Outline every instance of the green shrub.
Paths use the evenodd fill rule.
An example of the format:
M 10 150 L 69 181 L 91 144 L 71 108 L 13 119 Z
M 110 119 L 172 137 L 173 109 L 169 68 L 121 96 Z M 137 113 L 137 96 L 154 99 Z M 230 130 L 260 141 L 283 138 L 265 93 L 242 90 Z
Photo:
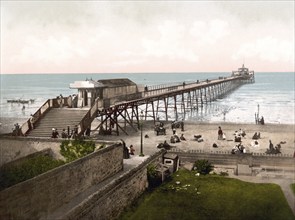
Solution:
M 54 168 L 64 164 L 65 162 L 61 160 L 56 160 L 49 156 L 45 155 L 41 155 L 33 158 L 30 158 L 24 161 L 23 163 L 15 165 L 5 166 L 5 165 L 1 168 L 0 175 L 0 190 L 4 189 L 11 186 L 34 177 Z
M 194 169 L 198 172 L 203 175 L 209 174 L 214 168 L 214 166 L 207 160 L 197 160 L 194 165 Z
M 220 172 L 220 176 L 228 176 L 230 175 L 226 172 L 222 171 Z
M 152 189 L 160 185 L 161 183 L 161 178 L 158 173 L 156 169 L 156 165 L 154 164 L 149 164 L 147 168 L 147 177 L 149 185 L 149 188 Z
M 77 140 L 79 139 L 75 140 L 66 140 L 62 141 L 60 148 L 60 152 L 62 156 L 66 159 L 66 162 L 70 162 L 77 159 L 85 156 L 90 153 L 94 152 L 95 148 L 95 142 L 91 141 Z

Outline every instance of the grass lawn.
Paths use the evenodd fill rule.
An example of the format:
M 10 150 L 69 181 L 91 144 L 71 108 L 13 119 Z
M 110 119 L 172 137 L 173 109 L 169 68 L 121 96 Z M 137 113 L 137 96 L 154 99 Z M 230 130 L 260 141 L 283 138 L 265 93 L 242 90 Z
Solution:
M 120 217 L 120 219 L 137 220 L 141 219 L 158 220 L 158 219 L 165 220 L 180 220 L 203 219 L 233 220 L 237 219 L 242 220 L 256 219 L 261 220 L 271 220 L 269 219 L 280 220 L 295 219 L 293 214 L 279 186 L 274 184 L 257 184 L 244 182 L 236 179 L 214 175 L 200 176 L 196 176 L 194 172 L 182 170 L 174 174 L 172 180 L 155 189 L 153 192 L 146 193 L 131 207 Z M 175 184 L 178 180 L 181 184 Z

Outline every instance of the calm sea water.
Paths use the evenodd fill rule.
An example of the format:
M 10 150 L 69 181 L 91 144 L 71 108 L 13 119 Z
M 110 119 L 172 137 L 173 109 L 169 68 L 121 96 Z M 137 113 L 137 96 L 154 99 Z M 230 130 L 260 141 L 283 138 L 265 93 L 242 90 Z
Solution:
M 39 108 L 47 99 L 56 97 L 60 94 L 66 96 L 78 92 L 69 88 L 69 84 L 79 80 L 92 79 L 96 80 L 100 79 L 119 78 L 128 78 L 138 84 L 151 85 L 165 84 L 174 82 L 193 81 L 218 78 L 220 76 L 230 76 L 231 73 L 136 73 L 132 74 L 4 74 L 0 75 L 1 83 L 1 92 L 0 111 L 1 117 L 14 117 L 22 119 L 27 118 Z M 282 73 L 271 72 L 273 73 L 255 73 L 256 82 L 253 84 L 247 84 L 240 87 L 236 90 L 225 97 L 205 106 L 202 110 L 196 111 L 185 115 L 186 119 L 198 121 L 219 122 L 223 121 L 230 122 L 237 122 L 254 123 L 255 114 L 258 110 L 258 104 L 260 116 L 263 115 L 266 123 L 295 124 L 294 119 L 294 87 L 295 81 L 294 76 L 294 72 Z M 23 104 L 7 103 L 7 99 L 35 99 L 34 103 L 24 105 L 26 109 L 22 110 Z

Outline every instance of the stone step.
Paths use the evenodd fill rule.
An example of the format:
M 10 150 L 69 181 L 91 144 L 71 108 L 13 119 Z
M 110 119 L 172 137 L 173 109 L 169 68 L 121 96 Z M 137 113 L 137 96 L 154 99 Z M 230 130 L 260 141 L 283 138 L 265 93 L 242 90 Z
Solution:
M 66 132 L 69 125 L 71 131 L 75 126 L 79 124 L 88 111 L 86 110 L 82 110 L 63 108 L 53 108 L 48 112 L 35 124 L 35 128 L 31 131 L 29 132 L 28 136 L 39 137 L 50 137 L 52 132 L 52 128 L 56 128 L 60 134 L 64 128 L 65 130 L 66 128 Z

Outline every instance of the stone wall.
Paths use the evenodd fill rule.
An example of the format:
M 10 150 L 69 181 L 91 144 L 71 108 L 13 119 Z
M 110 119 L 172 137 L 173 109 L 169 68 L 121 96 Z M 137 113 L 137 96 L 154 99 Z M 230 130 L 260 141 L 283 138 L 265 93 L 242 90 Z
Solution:
M 117 173 L 123 169 L 123 148 L 121 143 L 117 143 L 99 150 L 80 159 L 62 166 L 40 175 L 34 178 L 15 185 L 0 192 L 0 219 L 35 219 L 46 218 L 46 216 L 61 206 L 67 203 L 72 199 L 85 190 L 94 185 Z
M 28 155 L 38 152 L 47 148 L 53 149 L 52 150 L 53 154 L 52 156 L 57 159 L 61 159 L 61 158 L 58 152 L 59 152 L 61 141 L 62 140 L 44 139 L 29 138 L 17 137 L 1 137 L 0 140 L 0 167 L 4 164 L 27 156 Z
M 294 165 L 295 163 L 295 158 L 290 155 L 283 155 L 279 154 L 275 155 L 259 154 L 247 154 L 249 153 L 241 154 L 234 154 L 222 152 L 212 153 L 200 151 L 183 152 L 181 151 L 173 150 L 172 153 L 177 153 L 180 158 L 181 163 L 185 162 L 189 162 L 193 163 L 199 159 L 208 159 L 211 163 L 221 165 L 229 165 L 234 166 L 238 164 L 243 164 L 251 166 L 267 166 L 286 167 L 290 167 L 295 169 Z
M 12 166 L 17 166 L 23 164 L 26 160 L 40 156 L 47 156 L 52 157 L 53 153 L 51 149 L 50 148 L 46 148 L 46 149 L 39 151 L 35 152 L 24 157 L 19 158 L 17 159 L 4 164 L 3 166 L 0 166 L 0 173 L 2 169 L 5 168 Z
M 163 155 L 166 151 L 160 151 L 151 156 L 146 160 L 138 166 L 132 169 L 123 175 L 113 180 L 113 181 L 101 188 L 88 198 L 88 200 L 81 202 L 79 206 L 74 209 L 69 213 L 65 214 L 62 219 L 74 220 L 83 219 L 97 219 L 95 220 L 115 219 L 119 216 L 121 212 L 144 192 L 148 186 L 147 175 L 147 166 L 152 163 L 156 163 L 162 160 Z

